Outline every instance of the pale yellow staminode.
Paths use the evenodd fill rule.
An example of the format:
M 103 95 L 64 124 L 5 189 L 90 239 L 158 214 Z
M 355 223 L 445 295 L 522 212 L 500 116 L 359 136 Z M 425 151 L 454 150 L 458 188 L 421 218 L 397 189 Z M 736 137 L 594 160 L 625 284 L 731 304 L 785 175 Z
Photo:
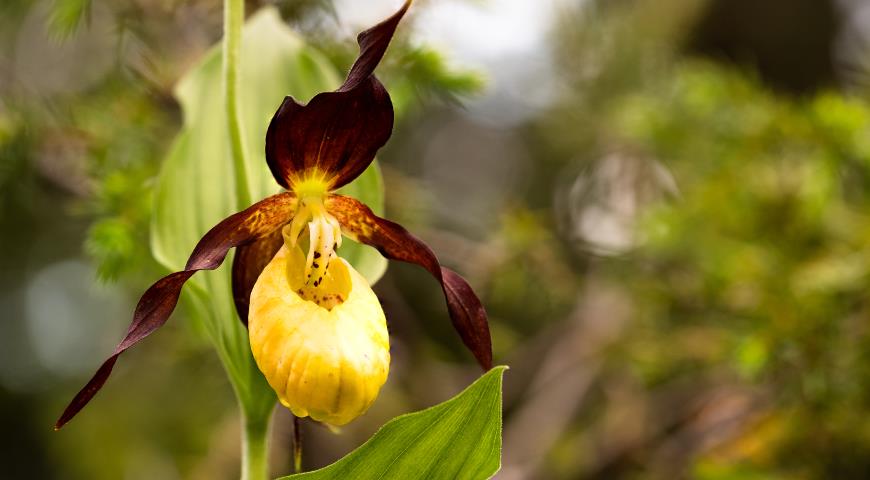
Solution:
M 299 417 L 309 416 L 315 420 L 338 426 L 346 424 L 365 412 L 374 400 L 387 378 L 390 360 L 388 335 L 384 314 L 377 298 L 365 279 L 340 257 L 333 258 L 319 286 L 306 285 L 305 278 L 306 257 L 299 248 L 284 245 L 258 278 L 251 295 L 248 324 L 251 347 L 256 363 L 283 404 Z
M 309 249 L 304 271 L 306 285 L 318 287 L 323 281 L 327 266 L 336 255 L 335 251 L 342 243 L 341 229 L 337 220 L 324 209 L 322 196 L 307 196 L 300 199 L 298 209 L 291 223 L 283 227 L 282 233 L 286 245 L 291 248 L 296 247 L 300 235 L 306 227 L 309 233 Z

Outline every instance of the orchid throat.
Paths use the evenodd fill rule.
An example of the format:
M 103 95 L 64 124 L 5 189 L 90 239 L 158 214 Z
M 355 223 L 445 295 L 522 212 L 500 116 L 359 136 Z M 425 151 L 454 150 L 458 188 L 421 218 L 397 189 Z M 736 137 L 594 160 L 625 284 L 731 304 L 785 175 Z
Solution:
M 326 211 L 323 201 L 323 196 L 309 196 L 300 197 L 298 210 L 289 224 L 282 229 L 282 235 L 287 246 L 294 247 L 299 243 L 300 238 L 307 226 L 308 233 L 308 250 L 305 269 L 306 285 L 316 287 L 320 285 L 331 261 L 335 258 L 337 249 L 341 246 L 342 240 L 341 226 L 334 216 Z

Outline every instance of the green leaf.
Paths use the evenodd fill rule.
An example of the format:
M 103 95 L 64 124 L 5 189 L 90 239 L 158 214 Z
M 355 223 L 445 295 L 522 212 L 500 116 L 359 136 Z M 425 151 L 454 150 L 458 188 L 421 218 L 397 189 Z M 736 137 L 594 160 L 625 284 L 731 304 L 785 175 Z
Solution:
M 182 269 L 191 251 L 203 234 L 220 221 L 236 211 L 234 179 L 224 102 L 221 49 L 219 45 L 210 50 L 201 62 L 180 80 L 175 92 L 184 113 L 184 124 L 162 167 L 155 194 L 151 234 L 152 253 L 161 264 L 173 271 Z M 251 17 L 243 27 L 241 53 L 241 114 L 246 137 L 249 190 L 256 201 L 281 190 L 270 173 L 264 158 L 265 133 L 270 119 L 286 94 L 307 102 L 315 93 L 335 89 L 341 80 L 332 64 L 320 53 L 306 44 L 283 23 L 274 8 L 263 8 Z M 227 259 L 218 271 L 199 273 L 189 281 L 185 296 L 194 317 L 214 343 L 231 379 L 244 410 L 269 411 L 275 399 L 252 360 L 246 331 L 237 318 L 232 302 L 230 283 L 231 259 Z M 349 192 L 375 209 L 383 210 L 383 193 L 379 170 L 373 165 L 358 180 L 347 187 Z M 373 282 L 383 273 L 385 262 L 375 250 L 343 248 L 340 253 Z
M 502 392 L 502 376 L 507 367 L 501 366 L 491 370 L 458 395 L 447 401 L 422 411 L 397 417 L 389 422 L 366 443 L 337 462 L 320 470 L 284 477 L 283 480 L 352 479 L 358 480 L 394 478 L 406 480 L 423 479 L 466 479 L 473 480 L 490 478 L 499 470 L 501 459 Z

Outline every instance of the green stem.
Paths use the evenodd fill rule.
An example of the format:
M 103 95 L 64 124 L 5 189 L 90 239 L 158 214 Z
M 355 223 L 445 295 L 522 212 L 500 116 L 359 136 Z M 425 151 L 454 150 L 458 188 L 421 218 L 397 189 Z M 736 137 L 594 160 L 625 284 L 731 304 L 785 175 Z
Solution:
M 241 480 L 267 480 L 269 475 L 268 460 L 268 442 L 269 424 L 272 417 L 271 413 L 264 418 L 259 416 L 246 414 L 243 409 L 242 463 Z
M 224 23 L 223 66 L 226 109 L 228 130 L 235 176 L 235 184 L 238 210 L 247 208 L 252 202 L 248 180 L 245 156 L 247 151 L 244 142 L 243 126 L 239 118 L 240 114 L 238 93 L 239 87 L 239 69 L 241 34 L 241 28 L 244 21 L 244 0 L 224 0 Z
M 244 131 L 240 116 L 239 86 L 240 82 L 239 74 L 241 31 L 244 20 L 244 0 L 224 0 L 223 76 L 227 123 L 235 181 L 237 209 L 247 208 L 252 202 L 248 180 Z M 246 480 L 268 480 L 268 435 L 271 411 L 264 415 L 249 412 L 247 408 L 242 407 L 242 454 L 241 479 Z M 240 391 L 236 391 L 241 401 Z

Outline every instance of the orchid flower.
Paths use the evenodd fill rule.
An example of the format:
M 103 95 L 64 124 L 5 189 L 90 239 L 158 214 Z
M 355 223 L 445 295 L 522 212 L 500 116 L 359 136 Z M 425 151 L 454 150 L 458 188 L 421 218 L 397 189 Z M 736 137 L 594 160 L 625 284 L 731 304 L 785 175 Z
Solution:
M 247 324 L 253 357 L 280 401 L 299 417 L 308 416 L 332 425 L 343 425 L 365 412 L 386 380 L 389 367 L 389 339 L 383 311 L 368 282 L 337 254 L 343 235 L 376 248 L 385 258 L 418 264 L 427 270 L 441 285 L 453 325 L 482 368 L 490 369 L 492 361 L 490 334 L 483 306 L 467 282 L 454 271 L 442 266 L 430 248 L 398 224 L 376 216 L 366 205 L 351 197 L 332 193 L 362 174 L 391 135 L 394 116 L 389 94 L 373 73 L 411 2 L 407 0 L 395 14 L 357 37 L 361 52 L 338 90 L 317 94 L 306 106 L 287 96 L 270 122 L 266 138 L 266 160 L 276 182 L 287 190 L 262 200 L 216 224 L 196 245 L 184 270 L 170 274 L 153 284 L 141 297 L 126 335 L 55 423 L 58 429 L 71 420 L 94 396 L 106 382 L 120 354 L 163 326 L 177 304 L 183 284 L 198 271 L 218 268 L 231 248 L 237 247 L 232 273 L 233 296 L 240 318 Z

